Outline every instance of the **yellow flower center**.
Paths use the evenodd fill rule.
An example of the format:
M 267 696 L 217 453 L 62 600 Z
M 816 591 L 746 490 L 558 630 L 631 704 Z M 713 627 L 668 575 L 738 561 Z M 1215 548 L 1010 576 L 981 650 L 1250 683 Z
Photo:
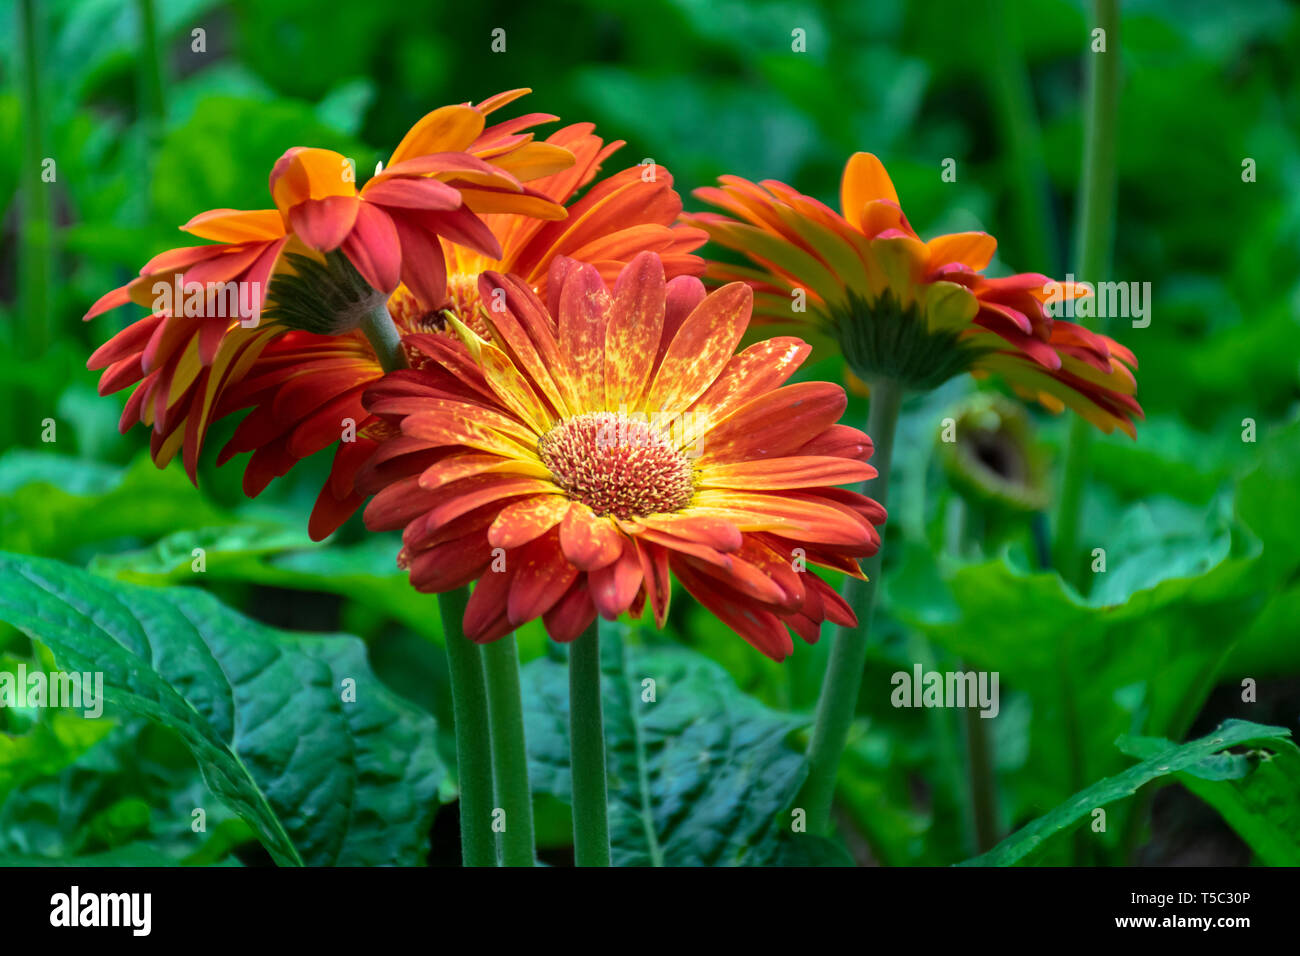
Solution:
M 694 490 L 693 471 L 690 461 L 672 445 L 658 429 L 633 417 L 611 412 L 589 412 L 564 421 L 545 434 L 539 442 L 539 455 L 557 483 L 571 498 L 587 505 L 597 516 L 611 514 L 623 519 L 679 510 L 689 502 Z
M 478 289 L 478 275 L 461 272 L 450 272 L 447 281 L 447 295 L 450 306 L 464 322 L 476 317 L 480 301 Z

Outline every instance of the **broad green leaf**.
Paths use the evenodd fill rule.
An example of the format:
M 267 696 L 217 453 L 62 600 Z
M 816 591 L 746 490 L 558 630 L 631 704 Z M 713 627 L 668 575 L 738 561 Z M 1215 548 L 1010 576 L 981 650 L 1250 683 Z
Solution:
M 48 557 L 66 557 L 87 546 L 127 537 L 149 539 L 182 528 L 225 523 L 228 519 L 201 497 L 178 467 L 159 470 L 144 456 L 126 470 L 93 462 L 50 454 L 13 449 L 0 458 L 0 550 L 39 554 Z
M 1242 519 L 1262 541 L 1262 552 L 1257 584 L 1261 591 L 1272 589 L 1271 599 L 1245 632 L 1224 669 L 1235 677 L 1293 676 L 1300 671 L 1300 641 L 1295 640 L 1295 621 L 1300 613 L 1300 587 L 1296 576 L 1300 565 L 1300 449 L 1300 420 L 1279 428 L 1260 431 L 1257 436 L 1260 459 L 1258 466 L 1241 479 L 1237 491 L 1237 510 Z
M 114 583 L 51 560 L 0 554 L 0 617 L 47 645 L 65 670 L 103 673 L 106 703 L 146 717 L 177 731 L 194 754 L 212 791 L 246 820 L 278 863 L 317 865 L 415 864 L 423 860 L 442 767 L 434 748 L 434 720 L 395 696 L 372 677 L 361 641 L 346 636 L 297 634 L 265 627 L 229 609 L 203 590 L 146 588 Z M 343 699 L 354 688 L 355 701 Z
M 148 844 L 136 843 L 97 853 L 63 859 L 51 859 L 42 857 L 0 854 L 0 867 L 74 867 L 78 868 L 95 867 L 170 867 L 182 864 L 178 861 Z M 228 860 L 219 865 L 238 865 L 237 861 Z
M 615 865 L 757 865 L 777 851 L 775 841 L 783 835 L 792 840 L 790 806 L 807 772 L 804 756 L 787 741 L 803 720 L 770 710 L 740 692 L 720 665 L 680 648 L 626 649 L 619 629 L 607 626 L 602 630 L 603 695 L 609 780 L 611 847 Z M 562 662 L 544 657 L 527 664 L 522 673 L 531 781 L 536 791 L 570 801 L 567 668 Z
M 6 727 L 14 711 L 7 708 L 0 711 L 0 806 L 12 790 L 31 780 L 56 773 L 69 766 L 113 729 L 111 720 L 88 720 L 75 713 L 45 708 L 40 709 L 35 720 L 25 727 Z M 26 665 L 29 674 L 38 667 L 37 663 L 0 655 L 0 674 L 18 675 L 19 665 Z
M 129 714 L 125 720 L 90 719 L 51 708 L 40 709 L 40 722 L 81 723 L 84 733 L 95 733 L 97 742 L 65 766 L 54 768 L 28 759 L 17 769 L 27 780 L 0 800 L 0 855 L 56 862 L 109 851 L 130 843 L 146 842 L 160 856 L 172 862 L 207 865 L 223 861 L 236 846 L 257 840 L 252 830 L 209 791 L 189 749 L 178 735 L 161 725 Z M 196 810 L 202 810 L 202 826 L 197 826 Z
M 231 580 L 282 588 L 333 593 L 389 614 L 425 636 L 441 638 L 441 625 L 435 600 L 412 589 L 396 562 L 401 539 L 394 535 L 371 535 L 356 545 L 336 545 L 311 542 L 304 529 L 283 521 L 263 520 L 178 531 L 141 550 L 95 556 L 88 566 L 92 572 L 120 580 L 151 585 L 192 583 L 197 580 L 195 549 L 202 549 L 204 580 Z
M 1099 585 L 1096 597 L 1084 600 L 1055 573 L 1025 572 L 1002 559 L 958 567 L 943 576 L 909 574 L 885 585 L 892 612 L 974 668 L 999 672 L 1003 695 L 1014 689 L 1028 693 L 1032 706 L 1029 758 L 1014 779 L 1019 803 L 1012 818 L 1042 811 L 1078 789 L 1083 782 L 1114 772 L 1119 766 L 1113 740 L 1126 732 L 1181 737 L 1210 689 L 1230 649 L 1261 602 L 1254 574 L 1260 547 L 1246 529 L 1225 523 L 1208 530 L 1191 509 L 1157 508 L 1142 504 L 1100 539 L 1114 542 L 1102 579 L 1115 575 L 1114 583 Z M 1144 538 L 1133 529 L 1139 518 L 1150 523 L 1151 537 Z
M 1246 754 L 1217 755 L 1186 768 L 1175 779 L 1215 809 L 1267 866 L 1300 866 L 1300 749 L 1290 740 L 1269 741 L 1266 749 Z M 1170 741 L 1158 738 L 1122 738 L 1118 743 L 1121 750 L 1133 757 L 1150 758 L 1174 746 Z
M 1231 747 L 1247 745 L 1267 749 L 1277 754 L 1287 747 L 1294 751 L 1289 729 L 1229 719 L 1211 734 L 1182 745 L 1170 744 L 1141 763 L 1114 776 L 1105 778 L 1077 793 L 1055 809 L 1018 830 L 987 853 L 961 864 L 965 866 L 1008 866 L 1017 863 L 1036 851 L 1050 838 L 1070 831 L 1097 809 L 1132 795 L 1148 782 L 1196 768 L 1209 758 Z M 1293 788 L 1288 797 L 1294 805 L 1295 793 Z

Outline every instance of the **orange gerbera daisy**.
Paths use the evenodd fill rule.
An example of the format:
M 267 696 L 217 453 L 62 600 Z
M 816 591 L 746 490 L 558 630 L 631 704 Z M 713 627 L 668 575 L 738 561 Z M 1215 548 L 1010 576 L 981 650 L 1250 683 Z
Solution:
M 684 216 L 684 220 L 706 229 L 714 242 L 745 254 L 759 269 L 712 263 L 707 274 L 718 281 L 744 280 L 756 290 L 756 314 L 763 321 L 785 324 L 837 342 L 854 374 L 867 381 L 888 377 L 910 388 L 932 388 L 960 372 L 999 373 L 1019 393 L 1057 411 L 1067 405 L 1107 433 L 1117 427 L 1135 437 L 1134 419 L 1143 415 L 1135 398 L 1135 355 L 1112 339 L 1048 315 L 1047 303 L 1087 294 L 1087 288 L 1030 273 L 992 279 L 982 274 L 996 250 L 996 239 L 983 232 L 948 234 L 923 243 L 908 223 L 886 170 L 874 154 L 856 153 L 846 165 L 841 184 L 842 215 L 785 184 L 770 180 L 757 184 L 732 176 L 721 177 L 722 188 L 705 187 L 694 194 L 729 214 L 703 213 Z
M 331 150 L 292 148 L 283 155 L 272 170 L 269 185 L 276 209 L 249 211 L 218 209 L 198 215 L 181 229 L 215 243 L 165 251 L 145 265 L 138 278 L 101 298 L 86 315 L 87 320 L 132 300 L 155 311 L 126 328 L 93 354 L 87 367 L 102 370 L 101 395 L 137 384 L 121 420 L 123 431 L 136 421 L 153 427 L 152 453 L 161 467 L 182 447 L 186 470 L 194 477 L 199 449 L 222 390 L 245 375 L 263 346 L 289 328 L 286 309 L 267 310 L 272 322 L 261 322 L 267 305 L 277 306 L 270 285 L 305 268 L 319 268 L 345 287 L 348 309 L 322 319 L 317 331 L 335 333 L 356 327 L 376 290 L 379 304 L 403 280 L 437 298 L 445 292 L 436 275 L 415 266 L 441 256 L 441 238 L 468 245 L 487 255 L 500 254 L 498 243 L 476 214 L 507 212 L 560 220 L 565 214 L 561 206 L 522 184 L 573 165 L 574 155 L 554 144 L 537 142 L 521 129 L 555 117 L 535 113 L 485 129 L 486 116 L 529 91 L 516 89 L 476 105 L 445 106 L 423 117 L 402 140 L 387 166 L 358 191 L 349 160 Z
M 357 481 L 375 496 L 364 513 L 372 530 L 406 529 L 399 559 L 417 590 L 442 593 L 478 580 L 466 611 L 463 632 L 477 642 L 488 642 L 539 616 L 555 640 L 573 640 L 596 618 L 650 610 L 660 627 L 668 614 L 672 575 L 710 611 L 766 655 L 781 661 L 793 651 L 789 628 L 809 642 L 817 639 L 821 622 L 856 623 L 849 606 L 805 565 L 817 565 L 861 577 L 856 558 L 876 553 L 885 510 L 862 494 L 835 487 L 871 478 L 871 441 L 857 429 L 836 424 L 847 403 L 842 387 L 826 383 L 783 384 L 809 354 L 808 345 L 793 337 L 775 338 L 733 354 L 749 322 L 753 293 L 741 282 L 706 295 L 700 280 L 687 276 L 667 282 L 659 256 L 642 252 L 623 270 L 610 292 L 596 268 L 560 257 L 551 265 L 546 306 L 522 279 L 489 271 L 478 279 L 481 300 L 502 303 L 483 312 L 490 341 L 451 315 L 457 336 L 411 334 L 412 368 L 391 373 L 366 393 L 367 406 L 390 430 Z
M 541 297 L 548 296 L 548 270 L 557 256 L 564 255 L 592 263 L 606 280 L 612 281 L 636 251 L 658 252 L 669 277 L 703 272 L 704 262 L 690 251 L 705 243 L 705 232 L 676 223 L 682 207 L 668 171 L 637 166 L 600 181 L 569 209 L 565 221 L 546 221 L 519 213 L 484 215 L 482 224 L 500 248 L 494 257 L 481 252 L 487 242 L 445 246 L 446 259 L 435 251 L 418 259 L 418 272 L 436 282 L 405 283 L 389 301 L 389 310 L 402 335 L 446 331 L 445 309 L 486 336 L 478 290 L 478 276 L 489 269 L 515 274 Z M 333 466 L 310 517 L 309 533 L 317 541 L 335 531 L 365 500 L 352 486 L 357 471 L 375 448 L 376 420 L 363 409 L 362 394 L 385 373 L 373 347 L 361 330 L 330 337 L 294 330 L 263 349 L 238 385 L 228 388 L 217 411 L 218 417 L 244 407 L 254 407 L 219 456 L 220 463 L 239 453 L 252 452 L 244 477 L 245 493 L 258 495 L 274 477 L 285 474 L 302 458 L 337 443 Z M 594 178 L 606 158 L 624 144 L 620 141 L 606 145 L 588 122 L 559 130 L 545 141 L 578 157 L 573 167 L 531 182 L 532 189 L 555 203 L 565 204 Z M 338 441 L 350 421 L 348 441 Z

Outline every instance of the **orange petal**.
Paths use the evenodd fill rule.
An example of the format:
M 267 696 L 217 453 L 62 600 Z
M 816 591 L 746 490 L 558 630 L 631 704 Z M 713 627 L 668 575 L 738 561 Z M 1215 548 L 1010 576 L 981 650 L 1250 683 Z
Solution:
M 463 202 L 459 190 L 435 179 L 402 177 L 386 179 L 380 182 L 367 184 L 363 192 L 364 201 L 382 205 L 416 209 L 439 210 L 451 210 L 459 208 Z
M 693 514 L 689 512 L 655 514 L 636 519 L 637 523 L 645 527 L 664 532 L 680 538 L 702 544 L 721 552 L 737 551 L 742 546 L 742 535 L 734 523 L 722 518 Z
M 469 106 L 453 105 L 434 110 L 422 117 L 406 134 L 390 158 L 389 166 L 424 154 L 463 151 L 479 136 L 485 125 L 484 114 Z
M 538 495 L 508 504 L 495 518 L 488 532 L 488 538 L 493 546 L 511 549 L 519 547 L 547 532 L 562 521 L 569 510 L 571 503 L 568 498 L 557 493 Z
M 753 296 L 752 290 L 744 283 L 732 283 L 712 293 L 693 310 L 672 340 L 648 390 L 646 408 L 673 416 L 686 409 L 712 384 L 734 355 L 735 349 L 749 322 Z
M 779 387 L 800 367 L 811 351 L 811 347 L 800 339 L 793 337 L 777 337 L 753 345 L 730 359 L 722 374 L 694 404 L 691 409 L 709 424 L 721 421 L 747 402 Z
M 384 293 L 392 293 L 400 283 L 402 262 L 401 244 L 394 222 L 384 211 L 362 202 L 358 208 L 355 224 L 342 243 L 342 251 L 371 286 Z
M 846 165 L 841 181 L 841 207 L 845 218 L 861 230 L 863 208 L 867 202 L 880 199 L 888 200 L 896 206 L 901 205 L 891 179 L 880 160 L 872 153 L 858 152 L 851 157 Z
M 202 238 L 228 243 L 275 239 L 285 235 L 284 220 L 278 210 L 264 210 L 248 211 L 228 209 L 214 209 L 196 216 L 180 228 L 184 231 Z
M 576 639 L 589 627 L 596 617 L 596 611 L 584 582 L 580 580 L 574 582 L 568 591 L 542 618 L 549 637 L 559 642 L 568 642 Z
M 779 388 L 748 402 L 721 423 L 706 433 L 698 447 L 701 463 L 779 457 L 790 454 L 814 436 L 837 422 L 848 403 L 843 389 L 838 385 L 822 382 L 804 382 Z
M 348 159 L 335 151 L 327 149 L 295 147 L 285 152 L 273 167 L 269 182 L 271 194 L 278 209 L 286 215 L 291 208 L 309 199 L 322 199 L 338 196 L 356 196 L 354 168 Z
M 434 529 L 482 505 L 508 498 L 553 491 L 554 485 L 549 482 L 525 476 L 505 474 L 488 474 L 464 478 L 440 489 L 443 497 L 436 506 L 429 510 L 427 520 L 430 529 Z
M 608 517 L 597 517 L 586 505 L 574 501 L 560 526 L 559 539 L 565 555 L 572 564 L 584 571 L 590 571 L 610 565 L 619 558 L 623 550 L 623 536 Z
M 613 411 L 625 406 L 629 411 L 638 409 L 644 388 L 649 379 L 661 337 L 665 311 L 666 287 L 662 264 L 658 256 L 650 252 L 642 252 L 623 270 L 615 286 L 605 338 L 605 407 Z
M 506 611 L 512 624 L 519 626 L 542 615 L 559 601 L 580 573 L 566 560 L 557 536 L 549 533 L 508 555 L 512 576 Z
M 494 455 L 462 454 L 438 461 L 431 465 L 421 473 L 419 480 L 420 487 L 427 490 L 433 490 L 456 480 L 478 474 L 497 474 L 501 473 L 522 474 L 540 478 L 549 477 L 549 471 L 542 465 Z
M 559 307 L 559 342 L 562 373 L 573 397 L 569 406 L 592 411 L 604 404 L 604 354 L 607 318 L 610 298 L 598 273 L 590 265 L 582 264 L 565 276 Z
M 651 543 L 633 539 L 641 569 L 647 601 L 652 609 L 656 626 L 662 629 L 666 621 L 671 599 L 671 580 L 669 572 L 668 554 L 664 547 Z
M 448 312 L 448 320 L 478 366 L 500 402 L 522 421 L 527 422 L 538 435 L 544 434 L 554 423 L 554 415 L 536 393 L 528 379 L 502 350 L 480 338 L 457 318 Z
M 306 200 L 292 207 L 289 212 L 290 223 L 297 236 L 310 247 L 322 252 L 329 252 L 339 247 L 351 231 L 358 217 L 361 203 L 357 196 L 333 196 L 328 198 Z
M 972 231 L 939 236 L 926 243 L 929 259 L 929 267 L 931 271 L 952 263 L 961 263 L 976 271 L 984 269 L 990 262 L 996 250 L 997 242 L 993 236 L 983 232 Z
M 625 538 L 619 558 L 614 562 L 591 572 L 589 576 L 590 596 L 599 614 L 608 620 L 613 620 L 629 609 L 641 586 L 643 576 L 635 545 Z
M 523 215 L 545 220 L 564 220 L 568 214 L 565 207 L 527 189 L 520 192 L 499 189 L 462 186 L 460 190 L 463 204 L 475 212 L 485 214 L 493 213 Z
M 773 490 L 841 485 L 857 483 L 875 477 L 877 469 L 863 462 L 845 458 L 803 456 L 717 464 L 704 469 L 699 478 L 698 487 Z
M 563 147 L 544 142 L 531 142 L 493 158 L 493 164 L 509 172 L 522 182 L 526 182 L 555 174 L 574 165 L 575 159 L 573 153 Z
M 793 650 L 793 643 L 786 628 L 775 614 L 724 588 L 713 578 L 702 573 L 682 560 L 674 560 L 673 570 L 684 587 L 706 608 L 753 646 L 769 657 L 779 662 L 784 660 Z

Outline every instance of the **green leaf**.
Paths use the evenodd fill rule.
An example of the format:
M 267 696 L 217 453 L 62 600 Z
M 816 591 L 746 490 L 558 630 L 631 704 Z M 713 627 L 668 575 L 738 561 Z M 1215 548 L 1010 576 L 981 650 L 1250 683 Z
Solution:
M 603 696 L 609 781 L 611 847 L 614 865 L 760 865 L 778 852 L 777 837 L 792 838 L 788 810 L 806 774 L 806 758 L 787 741 L 803 720 L 770 710 L 741 693 L 721 666 L 693 652 L 677 648 L 623 649 L 623 636 L 616 627 L 602 627 Z M 544 657 L 525 665 L 522 675 L 531 781 L 535 790 L 570 802 L 567 666 Z M 649 690 L 653 680 L 654 701 L 642 699 Z M 804 859 L 825 857 L 809 849 Z
M 1012 834 L 987 853 L 960 864 L 964 866 L 1007 866 L 1017 863 L 1040 848 L 1044 842 L 1059 834 L 1069 832 L 1096 809 L 1132 795 L 1142 786 L 1152 781 L 1198 767 L 1207 759 L 1233 746 L 1250 745 L 1281 753 L 1286 746 L 1295 751 L 1288 729 L 1229 719 L 1208 736 L 1180 745 L 1171 744 L 1142 762 L 1117 775 L 1105 778 L 1077 793 L 1064 803 Z M 1291 802 L 1295 800 L 1294 784 L 1290 792 Z
M 1300 749 L 1290 740 L 1268 742 L 1268 749 L 1247 754 L 1219 755 L 1190 766 L 1177 775 L 1177 780 L 1216 810 L 1267 866 L 1300 866 Z M 1174 746 L 1170 741 L 1159 738 L 1122 738 L 1118 743 L 1119 748 L 1131 756 L 1149 758 Z
M 441 622 L 433 599 L 412 589 L 395 560 L 401 545 L 399 536 L 372 534 L 356 545 L 315 544 L 296 524 L 263 520 L 178 531 L 141 550 L 95 556 L 88 566 L 92 572 L 119 580 L 148 585 L 187 583 L 195 581 L 195 548 L 204 549 L 204 579 L 239 581 L 274 587 L 334 593 L 392 616 L 427 637 L 441 638 Z
M 1206 529 L 1204 515 L 1184 506 L 1158 501 L 1135 506 L 1106 537 L 1108 566 L 1094 599 L 1083 599 L 1055 573 L 1027 572 L 1002 559 L 948 569 L 946 576 L 900 574 L 901 590 L 884 578 L 892 612 L 976 669 L 999 672 L 1002 691 L 1021 690 L 1032 698 L 1029 758 L 1013 778 L 1018 802 L 1011 817 L 1043 812 L 1090 780 L 1112 773 L 1121 765 L 1112 742 L 1122 734 L 1139 732 L 1177 738 L 1184 734 L 1243 628 L 1262 604 L 1255 575 L 1260 547 L 1248 530 L 1225 521 Z
M 153 589 L 113 583 L 54 561 L 0 553 L 0 617 L 50 647 L 63 669 L 103 673 L 105 701 L 174 729 L 192 751 L 211 790 L 247 821 L 275 860 L 281 864 L 336 865 L 415 864 L 423 861 L 438 785 L 444 771 L 434 748 L 434 720 L 389 692 L 370 672 L 362 642 L 349 636 L 297 634 L 266 627 L 227 608 L 206 592 L 188 589 Z M 355 702 L 344 702 L 341 689 L 355 681 Z
M 46 857 L 0 854 L 0 867 L 133 867 L 170 867 L 182 864 L 155 848 L 143 843 L 132 843 L 103 852 L 62 859 L 50 859 Z M 236 861 L 228 861 L 221 865 L 238 865 Z
M 0 805 L 10 792 L 30 780 L 55 773 L 70 765 L 114 728 L 111 721 L 87 720 L 76 714 L 55 710 L 43 710 L 39 720 L 23 733 L 0 732 Z M 15 659 L 0 657 L 0 673 L 17 674 Z
M 225 516 L 202 498 L 178 467 L 159 470 L 144 456 L 126 470 L 85 460 L 13 448 L 0 458 L 0 549 L 65 558 L 85 546 L 127 537 L 151 538 L 177 529 L 226 522 Z
M 0 855 L 56 862 L 109 851 L 129 843 L 146 842 L 161 858 L 191 864 L 219 863 L 237 846 L 257 839 L 247 825 L 211 795 L 189 749 L 175 732 L 143 718 L 128 716 L 126 720 L 91 719 L 51 708 L 38 710 L 40 722 L 75 721 L 102 740 L 61 768 L 20 760 L 17 771 L 28 780 L 0 801 Z M 195 809 L 203 809 L 206 829 L 194 830 Z

